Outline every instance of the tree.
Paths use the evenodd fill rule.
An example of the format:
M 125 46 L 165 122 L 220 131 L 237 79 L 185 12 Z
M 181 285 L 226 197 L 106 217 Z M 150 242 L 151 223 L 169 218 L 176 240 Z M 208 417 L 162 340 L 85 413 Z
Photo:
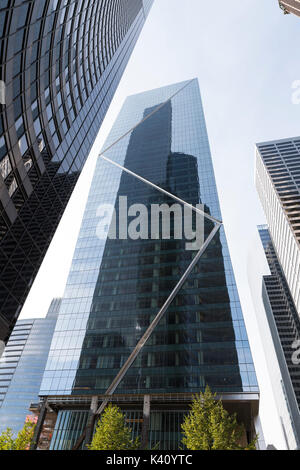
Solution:
M 121 410 L 117 406 L 109 405 L 104 411 L 101 418 L 98 423 L 91 445 L 89 446 L 89 450 L 138 450 L 140 443 L 138 437 L 134 440 L 131 439 L 131 430 L 125 424 L 125 418 Z
M 0 450 L 28 450 L 32 441 L 36 424 L 31 421 L 27 421 L 19 432 L 16 438 L 13 437 L 13 433 L 11 429 L 7 428 L 0 436 Z
M 236 414 L 230 415 L 224 408 L 222 402 L 216 400 L 209 387 L 204 392 L 194 397 L 190 413 L 184 419 L 182 426 L 183 436 L 182 443 L 186 446 L 188 450 L 255 450 L 256 439 L 247 446 L 242 447 L 241 441 L 245 431 L 243 426 L 237 422 Z

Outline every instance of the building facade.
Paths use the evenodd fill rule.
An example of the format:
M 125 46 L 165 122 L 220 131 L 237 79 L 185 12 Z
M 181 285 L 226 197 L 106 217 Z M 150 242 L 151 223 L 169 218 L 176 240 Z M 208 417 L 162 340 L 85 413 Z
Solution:
M 300 316 L 300 138 L 294 138 L 257 144 L 256 151 L 256 184 L 258 192 L 266 217 L 270 233 L 278 259 L 283 271 L 298 314 Z
M 287 442 L 290 449 L 300 448 L 300 367 L 298 363 L 294 358 L 295 354 L 294 344 L 300 344 L 300 321 L 295 307 L 284 275 L 277 257 L 271 237 L 267 226 L 259 226 L 259 233 L 270 270 L 270 275 L 263 276 L 262 295 L 268 322 L 281 372 L 281 387 L 283 391 L 289 414 L 290 426 L 284 426 Z
M 37 402 L 40 386 L 47 360 L 50 346 L 60 306 L 61 299 L 54 299 L 52 302 L 45 319 L 30 319 L 18 320 L 7 344 L 2 358 L 0 360 L 0 433 L 10 427 L 16 435 L 22 428 L 27 415 L 29 415 L 29 409 L 32 402 Z
M 279 0 L 279 4 L 280 8 L 284 11 L 285 14 L 293 13 L 298 16 L 300 16 L 300 1 L 298 0 Z
M 0 73 L 1 97 L 0 132 L 0 340 L 7 341 L 68 201 L 121 78 L 153 2 L 148 0 L 36 0 L 29 2 L 18 0 L 2 0 L 0 6 L 0 50 L 1 62 Z
M 172 198 L 117 168 L 99 157 L 89 195 L 57 324 L 40 392 L 41 398 L 59 413 L 51 445 L 52 449 L 72 448 L 85 425 L 90 404 L 96 399 L 100 402 L 108 387 L 194 257 L 195 252 L 187 250 L 183 239 L 175 235 L 175 224 L 171 225 L 169 237 L 140 235 L 134 239 L 123 233 L 120 224 L 115 238 L 100 233 L 103 222 L 102 207 L 113 207 L 118 220 L 123 218 L 120 200 L 127 198 L 129 220 L 133 209 L 140 211 L 156 204 L 163 204 L 169 208 L 175 202 Z M 253 423 L 250 418 L 258 412 L 258 386 L 224 231 L 223 229 L 214 239 L 117 389 L 112 399 L 120 405 L 137 433 L 143 426 L 143 403 L 148 396 L 151 403 L 149 430 L 150 445 L 159 442 L 162 449 L 178 449 L 180 445 L 180 425 L 192 399 L 192 395 L 208 385 L 222 398 L 228 409 L 237 411 L 245 424 L 250 437 Z M 220 210 L 202 104 L 197 79 L 136 95 L 127 99 L 105 145 L 110 148 L 104 156 L 191 204 L 201 203 L 206 213 L 220 219 Z M 207 219 L 204 224 L 205 240 L 213 227 L 213 223 Z M 103 224 L 112 229 L 112 212 Z M 143 220 L 150 223 L 147 213 Z

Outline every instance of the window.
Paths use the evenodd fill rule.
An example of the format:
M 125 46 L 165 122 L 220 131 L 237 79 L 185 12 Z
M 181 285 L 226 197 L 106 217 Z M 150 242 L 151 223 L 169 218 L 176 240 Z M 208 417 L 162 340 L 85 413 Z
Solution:
M 0 172 L 4 180 L 10 174 L 12 170 L 10 162 L 8 156 L 6 155 L 2 161 L 0 163 Z
M 24 134 L 19 140 L 19 146 L 21 154 L 24 155 L 28 149 L 28 145 L 26 135 Z
M 0 161 L 7 153 L 7 148 L 4 137 L 5 136 L 1 136 L 0 139 Z

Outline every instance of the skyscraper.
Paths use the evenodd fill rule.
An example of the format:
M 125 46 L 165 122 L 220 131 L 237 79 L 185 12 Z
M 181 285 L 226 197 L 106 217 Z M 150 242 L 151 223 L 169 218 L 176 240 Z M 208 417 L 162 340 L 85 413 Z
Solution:
M 283 10 L 285 14 L 293 13 L 298 16 L 300 16 L 300 1 L 298 0 L 279 0 L 279 5 L 282 10 Z
M 297 138 L 287 139 L 257 144 L 256 151 L 256 184 L 259 196 L 267 219 L 269 230 L 278 259 L 283 271 L 298 314 L 300 316 L 300 137 Z
M 40 392 L 44 411 L 46 402 L 59 412 L 51 444 L 52 449 L 72 448 L 85 426 L 89 415 L 89 406 L 102 399 L 108 387 L 195 256 L 193 251 L 187 250 L 183 239 L 174 235 L 178 226 L 171 216 L 170 236 L 149 236 L 143 231 L 136 239 L 127 237 L 120 224 L 116 238 L 101 237 L 99 223 L 103 226 L 103 205 L 114 208 L 117 220 L 125 216 L 120 205 L 126 197 L 129 219 L 131 212 L 148 210 L 158 203 L 169 209 L 174 202 L 169 192 L 191 204 L 202 204 L 206 213 L 216 218 L 221 217 L 202 104 L 197 79 L 132 96 L 127 99 L 105 145 L 105 156 L 168 192 L 163 193 L 99 157 L 90 191 L 56 328 Z M 209 246 L 117 389 L 112 400 L 121 405 L 136 433 L 145 431 L 147 421 L 143 415 L 143 402 L 150 406 L 149 443 L 160 442 L 163 449 L 178 449 L 180 444 L 180 426 L 193 394 L 209 385 L 222 398 L 229 411 L 237 411 L 247 430 L 249 438 L 253 429 L 253 418 L 258 412 L 258 387 L 224 231 L 220 230 Z M 211 220 L 206 220 L 203 227 L 206 240 L 214 225 Z M 150 228 L 149 210 L 143 220 Z M 112 229 L 111 217 L 104 224 Z
M 293 358 L 296 351 L 292 348 L 293 344 L 299 344 L 300 336 L 300 320 L 296 310 L 286 281 L 275 251 L 269 231 L 267 226 L 259 226 L 259 233 L 267 259 L 271 274 L 263 277 L 262 294 L 266 313 L 281 372 L 282 380 L 281 386 L 284 391 L 285 399 L 287 403 L 294 436 L 292 436 L 296 441 L 296 446 L 300 449 L 300 369 Z M 287 435 L 288 443 L 291 438 Z
M 153 0 L 35 0 L 30 2 L 3 0 L 0 5 L 1 103 L 0 128 L 0 341 L 7 341 L 75 185 L 146 19 Z M 5 84 L 5 101 L 2 93 Z
M 18 320 L 10 338 L 6 346 L 3 356 L 0 361 L 0 433 L 10 427 L 15 434 L 23 427 L 31 402 L 38 401 L 39 390 L 48 355 L 60 305 L 62 299 L 54 299 L 51 304 L 46 318 L 40 319 L 26 319 Z

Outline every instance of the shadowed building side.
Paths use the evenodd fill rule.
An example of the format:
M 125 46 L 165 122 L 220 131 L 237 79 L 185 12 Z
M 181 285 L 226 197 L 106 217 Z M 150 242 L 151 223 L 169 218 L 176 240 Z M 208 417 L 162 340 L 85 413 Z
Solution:
M 0 108 L 0 340 L 6 342 L 16 321 L 74 188 L 144 24 L 152 3 L 148 0 L 35 0 L 28 2 L 5 0 L 0 2 L 0 51 L 1 61 L 0 80 L 5 83 L 5 102 Z

